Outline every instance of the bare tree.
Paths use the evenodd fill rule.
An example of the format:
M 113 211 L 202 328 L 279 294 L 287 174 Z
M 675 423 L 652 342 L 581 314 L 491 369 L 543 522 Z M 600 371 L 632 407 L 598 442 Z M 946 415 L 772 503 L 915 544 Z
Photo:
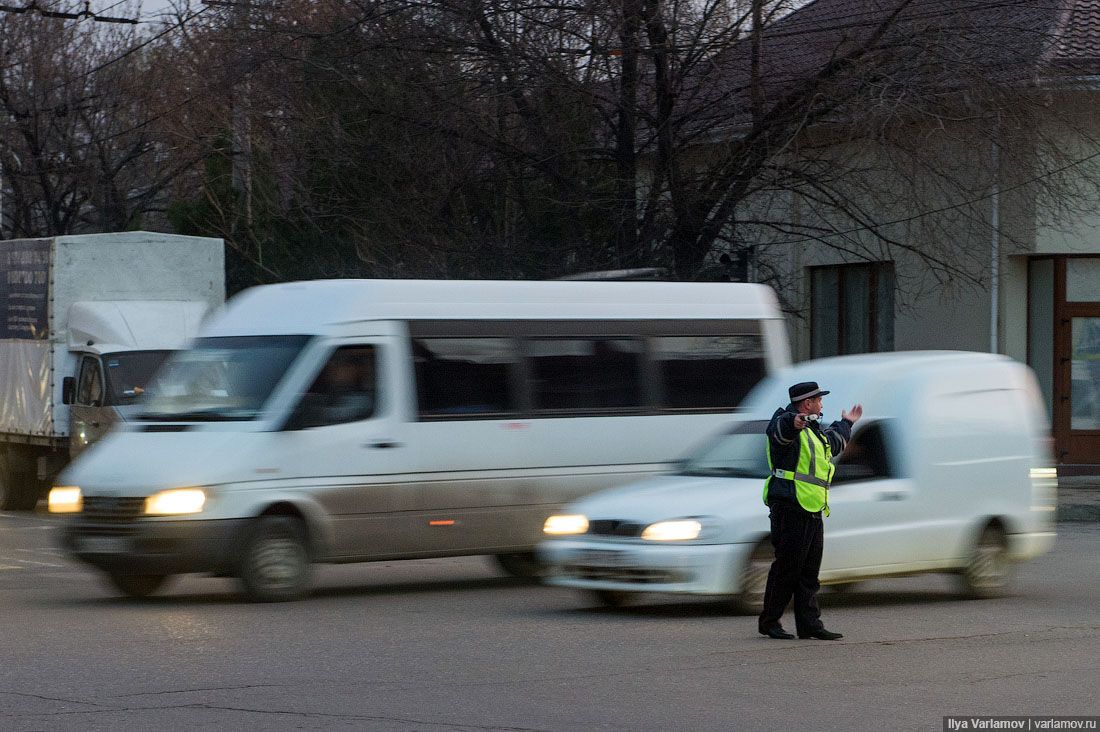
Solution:
M 243 229 L 233 187 L 205 178 L 206 211 L 190 223 L 226 234 L 266 278 L 347 274 L 542 277 L 601 267 L 663 266 L 680 278 L 706 277 L 717 254 L 752 252 L 761 276 L 781 285 L 778 261 L 791 246 L 826 248 L 852 258 L 913 257 L 933 280 L 959 279 L 980 285 L 988 263 L 969 248 L 973 238 L 999 224 L 988 213 L 991 190 L 1018 191 L 1053 212 L 1091 205 L 1098 192 L 1077 176 L 1078 155 L 1066 147 L 1067 136 L 1088 140 L 1082 119 L 1047 104 L 1053 78 L 1061 95 L 1079 94 L 1072 77 L 1051 65 L 1049 52 L 1060 32 L 1060 4 L 1051 0 L 882 0 L 864 3 L 782 0 L 329 0 L 252 5 L 245 27 L 238 11 L 216 16 L 187 52 L 213 66 L 228 59 L 249 80 L 257 220 Z M 223 103 L 212 99 L 209 106 L 228 140 L 234 126 Z M 232 144 L 208 147 L 228 165 L 235 157 Z
M 89 18 L 75 20 L 55 17 L 62 10 L 54 10 L 54 17 L 32 13 L 1 15 L 0 24 L 0 150 L 4 201 L 2 227 L 5 236 L 44 236 L 78 232 L 124 230 L 143 224 L 143 216 L 156 210 L 167 184 L 194 164 L 194 159 L 165 133 L 168 116 L 175 104 L 177 78 L 169 68 L 156 65 L 150 34 L 132 25 L 98 23 Z M 75 12 L 84 4 L 72 3 Z

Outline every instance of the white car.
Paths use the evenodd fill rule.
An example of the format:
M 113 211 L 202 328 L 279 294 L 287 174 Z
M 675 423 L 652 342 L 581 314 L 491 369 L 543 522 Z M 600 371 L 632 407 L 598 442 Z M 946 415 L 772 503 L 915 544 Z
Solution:
M 837 470 L 829 495 L 831 514 L 825 521 L 825 547 L 820 576 L 823 584 L 849 583 L 875 577 L 946 571 L 958 574 L 970 595 L 989 596 L 1003 591 L 1011 575 L 1011 562 L 1031 558 L 1050 548 L 1054 540 L 1056 476 L 1050 452 L 1049 427 L 1034 376 L 1026 366 L 1002 356 L 959 352 L 905 352 L 842 357 L 798 364 L 763 381 L 752 391 L 731 427 L 696 450 L 670 475 L 651 478 L 583 498 L 547 520 L 538 554 L 549 567 L 546 583 L 585 590 L 603 604 L 619 605 L 635 593 L 650 592 L 721 596 L 745 612 L 758 612 L 773 555 L 762 489 L 768 470 L 764 429 L 775 409 L 786 404 L 788 385 L 813 379 L 832 392 L 825 400 L 825 422 L 839 418 L 840 410 L 861 402 L 866 409 L 845 452 L 836 458 Z

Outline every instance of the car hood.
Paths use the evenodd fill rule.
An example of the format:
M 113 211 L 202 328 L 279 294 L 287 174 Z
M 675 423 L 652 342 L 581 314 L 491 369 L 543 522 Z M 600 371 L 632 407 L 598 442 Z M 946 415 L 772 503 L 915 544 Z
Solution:
M 671 475 L 654 477 L 591 495 L 570 505 L 567 511 L 581 513 L 591 519 L 614 519 L 647 524 L 655 521 L 688 516 L 710 516 L 726 520 L 750 516 L 766 515 L 767 509 L 762 500 L 763 478 L 729 478 Z

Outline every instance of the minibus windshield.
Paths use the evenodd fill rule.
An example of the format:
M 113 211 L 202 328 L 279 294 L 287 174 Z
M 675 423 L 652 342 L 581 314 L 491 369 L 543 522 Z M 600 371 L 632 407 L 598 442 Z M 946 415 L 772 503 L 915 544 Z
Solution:
M 768 422 L 761 422 L 743 423 L 729 432 L 718 436 L 703 446 L 681 463 L 679 474 L 698 476 L 766 478 L 770 472 L 767 463 L 767 439 L 764 432 Z
M 191 349 L 175 353 L 157 373 L 149 387 L 145 410 L 138 419 L 161 421 L 242 421 L 255 419 L 288 368 L 309 340 L 311 336 L 281 335 L 277 336 L 239 336 L 196 339 Z

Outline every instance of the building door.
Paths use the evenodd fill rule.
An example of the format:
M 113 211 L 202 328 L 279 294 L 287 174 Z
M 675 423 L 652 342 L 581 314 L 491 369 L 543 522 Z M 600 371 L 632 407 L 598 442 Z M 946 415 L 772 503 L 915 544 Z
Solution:
M 1068 467 L 1075 465 L 1100 465 L 1100 257 L 1060 257 L 1055 259 L 1054 379 L 1053 426 L 1058 461 Z

